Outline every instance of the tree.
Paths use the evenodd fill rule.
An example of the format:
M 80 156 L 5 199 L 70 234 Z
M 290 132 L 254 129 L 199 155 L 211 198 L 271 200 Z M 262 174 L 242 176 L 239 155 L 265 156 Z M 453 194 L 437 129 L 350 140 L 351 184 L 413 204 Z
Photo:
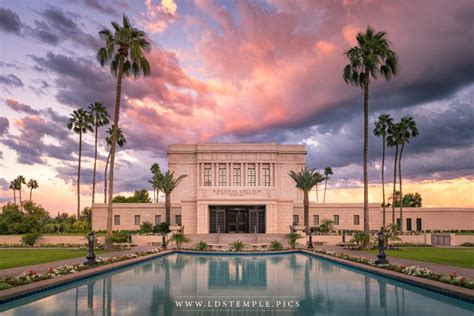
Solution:
M 116 76 L 116 95 L 113 126 L 119 126 L 120 103 L 122 79 L 123 75 L 128 76 L 132 74 L 135 78 L 142 74 L 147 77 L 150 73 L 150 67 L 148 62 L 144 55 L 144 52 L 150 52 L 151 48 L 150 44 L 146 39 L 146 33 L 135 28 L 131 25 L 127 17 L 124 14 L 122 20 L 123 25 L 121 27 L 118 23 L 112 22 L 114 33 L 107 29 L 100 30 L 99 34 L 105 43 L 105 47 L 100 48 L 98 52 L 98 59 L 102 67 L 106 62 L 110 61 L 110 67 L 112 74 Z M 113 213 L 112 206 L 114 177 L 115 155 L 117 136 L 114 129 L 112 136 L 110 160 L 109 187 L 109 195 L 107 221 L 106 248 L 111 248 L 112 226 L 112 217 Z
M 81 219 L 87 223 L 89 229 L 93 228 L 92 227 L 92 208 L 88 207 L 85 207 L 82 212 L 81 215 Z
M 151 203 L 151 199 L 150 199 L 148 191 L 145 189 L 141 189 L 143 190 L 135 190 L 134 195 L 132 196 L 127 197 L 118 195 L 114 197 L 112 202 L 115 203 Z
M 311 189 L 320 182 L 324 181 L 324 177 L 316 171 L 308 169 L 306 167 L 298 172 L 291 171 L 287 174 L 293 179 L 296 184 L 296 187 L 302 190 L 304 195 L 303 199 L 304 215 L 304 226 L 308 228 L 309 218 L 309 199 L 308 194 Z
M 77 171 L 77 216 L 79 219 L 80 213 L 80 173 L 81 169 L 82 147 L 82 140 L 83 134 L 87 133 L 88 131 L 93 132 L 93 118 L 90 113 L 83 109 L 77 109 L 79 110 L 74 110 L 70 117 L 67 125 L 68 129 L 73 130 L 77 134 L 79 134 L 78 173 Z
M 26 184 L 26 180 L 24 176 L 20 175 L 15 179 L 16 183 L 16 187 L 19 192 L 20 209 L 21 211 L 23 210 L 22 199 L 22 185 L 25 184 Z
M 325 168 L 324 171 L 325 184 L 324 191 L 323 203 L 325 203 L 325 199 L 327 186 L 327 182 L 329 178 L 329 176 L 333 175 L 333 171 L 332 170 L 329 166 Z
M 416 192 L 414 193 L 409 193 L 404 195 L 402 201 L 404 207 L 422 207 L 422 198 L 420 194 Z
M 140 225 L 140 233 L 144 234 L 148 234 L 153 232 L 153 224 L 147 220 Z
M 191 239 L 186 236 L 182 233 L 175 233 L 171 238 L 171 240 L 175 242 L 177 247 L 177 249 L 181 249 L 183 243 L 188 243 L 192 241 Z
M 330 233 L 334 231 L 333 224 L 334 226 L 334 222 L 332 220 L 328 219 L 323 219 L 320 225 L 319 226 L 318 230 L 323 233 Z
M 401 131 L 400 126 L 397 122 L 397 124 L 393 124 L 389 126 L 388 130 L 387 141 L 387 145 L 390 147 L 395 147 L 394 171 L 393 186 L 392 197 L 394 197 L 396 193 L 396 185 L 397 167 L 399 147 L 401 140 Z M 395 203 L 392 203 L 392 224 L 396 224 L 395 219 Z M 399 228 L 399 225 L 396 225 L 391 227 L 395 227 Z
M 368 181 L 368 113 L 369 93 L 370 77 L 376 79 L 379 73 L 388 81 L 392 76 L 397 74 L 397 69 L 398 59 L 394 51 L 390 50 L 390 43 L 386 37 L 386 32 L 376 32 L 369 26 L 365 33 L 358 33 L 356 39 L 358 44 L 344 53 L 350 62 L 344 67 L 343 78 L 346 83 L 350 83 L 363 89 L 364 93 L 364 143 L 363 147 L 364 181 L 364 232 L 368 234 L 369 230 Z M 366 241 L 364 248 L 369 244 Z
M 154 163 L 151 167 L 150 170 L 152 173 L 152 179 L 148 181 L 152 184 L 154 196 L 153 202 L 156 203 L 158 202 L 160 189 L 160 182 L 163 175 L 162 174 L 160 167 L 158 163 Z
M 14 198 L 14 204 L 16 204 L 16 192 L 18 188 L 18 185 L 16 179 L 14 180 L 12 180 L 9 185 L 9 190 L 10 188 L 13 192 Z
M 166 223 L 170 225 L 171 219 L 170 213 L 171 207 L 171 203 L 170 196 L 172 192 L 187 175 L 180 175 L 179 177 L 175 178 L 174 176 L 174 172 L 170 172 L 169 169 L 167 172 L 163 174 L 160 185 L 161 189 L 165 194 L 165 201 L 166 219 Z
M 393 119 L 387 114 L 383 114 L 379 116 L 378 120 L 375 124 L 374 135 L 378 137 L 382 137 L 382 164 L 381 168 L 382 180 L 382 190 L 383 200 L 382 204 L 383 210 L 383 227 L 387 226 L 386 225 L 386 213 L 385 192 L 384 177 L 385 155 L 387 135 L 389 127 L 393 124 Z
M 99 102 L 94 103 L 89 105 L 89 111 L 93 117 L 94 125 L 95 138 L 94 149 L 94 159 L 93 176 L 92 199 L 92 205 L 95 201 L 95 194 L 96 176 L 97 154 L 98 134 L 99 128 L 108 124 L 109 124 L 109 115 L 106 108 L 103 104 Z
M 403 196 L 402 183 L 402 171 L 401 167 L 402 159 L 403 152 L 406 144 L 408 144 L 410 139 L 418 136 L 419 132 L 417 128 L 416 123 L 411 116 L 406 116 L 402 118 L 400 124 L 400 131 L 401 135 L 400 140 L 401 145 L 398 165 L 399 175 L 400 196 Z M 400 203 L 400 231 L 403 231 L 403 203 Z
M 104 174 L 104 203 L 108 202 L 107 201 L 107 174 L 109 162 L 111 154 L 111 150 L 109 150 L 109 152 L 106 163 Z M 121 128 L 118 128 L 117 133 L 117 143 L 119 147 L 123 147 L 126 143 L 126 139 L 124 136 Z M 112 137 L 112 129 L 114 128 L 108 128 L 107 133 L 106 140 L 106 144 L 110 147 L 111 147 Z
M 27 186 L 30 190 L 30 198 L 29 196 L 30 203 L 32 200 L 32 190 L 36 189 L 40 186 L 38 186 L 38 182 L 36 180 L 32 179 L 31 178 L 27 184 Z

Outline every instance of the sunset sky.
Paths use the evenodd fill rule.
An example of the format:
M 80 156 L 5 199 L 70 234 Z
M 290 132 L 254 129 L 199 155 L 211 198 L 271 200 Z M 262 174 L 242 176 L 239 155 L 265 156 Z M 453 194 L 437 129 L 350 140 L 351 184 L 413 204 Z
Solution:
M 244 142 L 302 143 L 306 145 L 308 167 L 320 169 L 330 165 L 335 173 L 328 183 L 327 202 L 362 202 L 362 90 L 344 83 L 341 73 L 346 62 L 343 52 L 355 44 L 355 35 L 369 25 L 385 31 L 399 57 L 400 74 L 388 83 L 380 79 L 372 84 L 370 95 L 369 155 L 370 201 L 381 203 L 380 173 L 382 142 L 372 134 L 374 120 L 382 113 L 389 113 L 397 122 L 403 115 L 411 115 L 416 121 L 421 134 L 407 146 L 403 159 L 404 192 L 421 192 L 425 206 L 474 206 L 474 106 L 473 1 L 380 1 L 368 0 L 320 1 L 269 0 L 265 1 L 157 0 L 113 1 L 89 0 L 50 1 L 2 0 L 0 4 L 0 204 L 14 199 L 7 184 L 19 174 L 38 180 L 40 188 L 33 193 L 33 199 L 52 212 L 74 212 L 78 137 L 67 129 L 66 124 L 71 111 L 98 101 L 105 103 L 112 115 L 116 81 L 107 68 L 101 68 L 95 56 L 101 43 L 97 32 L 127 14 L 135 26 L 146 31 L 153 45 L 149 58 L 152 74 L 149 78 L 123 81 L 121 124 L 128 142 L 118 155 L 115 191 L 123 193 L 149 187 L 149 167 L 154 161 L 166 169 L 166 148 L 169 143 Z M 93 137 L 91 133 L 85 136 L 82 177 L 82 206 L 90 206 L 93 159 Z M 103 174 L 107 152 L 104 139 L 105 128 L 100 131 L 100 147 L 98 169 L 98 201 L 103 200 Z M 386 179 L 393 178 L 393 149 L 388 149 Z

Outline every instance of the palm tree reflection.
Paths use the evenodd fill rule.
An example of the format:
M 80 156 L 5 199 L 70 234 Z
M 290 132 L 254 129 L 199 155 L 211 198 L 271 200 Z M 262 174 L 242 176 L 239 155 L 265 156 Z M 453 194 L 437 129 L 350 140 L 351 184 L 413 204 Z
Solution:
M 297 311 L 303 314 L 314 315 L 318 314 L 325 315 L 330 314 L 333 312 L 335 305 L 335 301 L 329 298 L 329 293 L 328 289 L 326 285 L 326 295 L 319 291 L 321 290 L 318 284 L 316 288 L 318 293 L 313 295 L 310 284 L 310 264 L 308 259 L 305 264 L 304 291 L 304 298 L 300 302 L 299 307 Z

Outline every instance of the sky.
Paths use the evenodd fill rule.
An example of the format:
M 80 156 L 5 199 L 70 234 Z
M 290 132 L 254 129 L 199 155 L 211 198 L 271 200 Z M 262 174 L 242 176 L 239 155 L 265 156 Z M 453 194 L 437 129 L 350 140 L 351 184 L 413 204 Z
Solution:
M 127 14 L 134 26 L 147 32 L 152 48 L 148 57 L 151 67 L 151 77 L 124 80 L 120 123 L 128 143 L 118 151 L 115 192 L 126 195 L 136 189 L 149 188 L 150 166 L 157 161 L 165 171 L 167 145 L 174 143 L 211 143 L 272 142 L 306 144 L 308 167 L 320 170 L 330 165 L 335 173 L 328 182 L 326 202 L 362 203 L 363 199 L 362 180 L 363 97 L 361 89 L 347 84 L 342 80 L 342 71 L 346 62 L 345 51 L 355 45 L 355 35 L 369 26 L 385 32 L 399 58 L 399 74 L 392 80 L 375 79 L 370 87 L 369 120 L 369 202 L 381 203 L 381 169 L 382 141 L 372 134 L 375 120 L 382 113 L 389 113 L 397 123 L 404 115 L 413 116 L 421 133 L 407 145 L 403 159 L 404 192 L 420 192 L 425 206 L 474 206 L 474 120 L 473 1 L 376 1 L 370 0 L 318 1 L 268 0 L 262 1 L 170 0 L 118 1 L 76 0 L 54 1 L 0 0 L 0 204 L 10 202 L 14 195 L 8 189 L 9 182 L 20 174 L 38 180 L 40 188 L 33 192 L 33 199 L 51 212 L 74 212 L 76 203 L 75 190 L 79 137 L 66 128 L 68 117 L 73 110 L 100 101 L 113 113 L 116 81 L 107 67 L 101 67 L 95 57 L 102 43 L 97 33 Z M 93 134 L 85 134 L 81 178 L 82 207 L 91 204 L 93 154 Z M 99 148 L 97 200 L 103 200 L 103 175 L 107 153 L 104 128 L 99 131 Z M 394 149 L 387 150 L 386 179 L 393 179 Z

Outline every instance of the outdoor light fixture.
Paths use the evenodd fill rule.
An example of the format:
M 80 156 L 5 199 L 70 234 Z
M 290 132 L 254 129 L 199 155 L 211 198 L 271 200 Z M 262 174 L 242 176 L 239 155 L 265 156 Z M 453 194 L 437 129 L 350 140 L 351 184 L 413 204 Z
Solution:
M 161 247 L 164 249 L 166 249 L 166 242 L 165 238 L 167 236 L 164 234 L 162 234 L 162 240 Z
M 377 264 L 387 264 L 389 263 L 387 259 L 386 260 L 386 255 L 384 251 L 385 243 L 385 238 L 383 230 L 383 226 L 380 231 L 378 233 L 378 252 L 377 257 L 378 259 L 374 262 Z
M 308 235 L 309 239 L 307 243 L 307 248 L 309 249 L 313 249 L 313 243 L 312 238 L 313 230 L 311 228 L 307 227 L 306 226 L 305 231 L 306 235 Z
M 88 253 L 86 257 L 87 261 L 86 260 L 85 265 L 90 266 L 95 265 L 97 264 L 96 260 L 95 249 L 95 236 L 94 232 L 90 232 L 88 235 Z

